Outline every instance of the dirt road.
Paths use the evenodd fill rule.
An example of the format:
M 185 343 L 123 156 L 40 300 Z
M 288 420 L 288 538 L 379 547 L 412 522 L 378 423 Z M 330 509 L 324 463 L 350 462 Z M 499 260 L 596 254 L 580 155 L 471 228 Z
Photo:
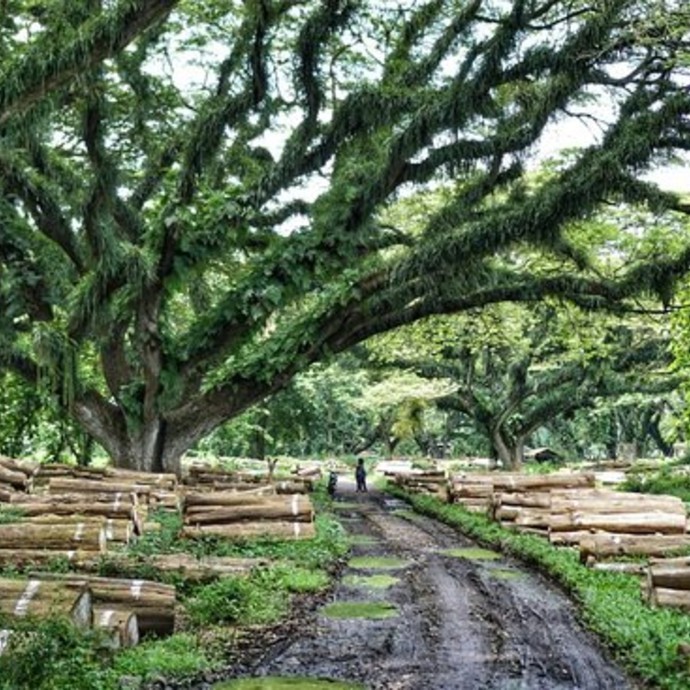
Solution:
M 382 620 L 327 618 L 320 608 L 306 623 L 266 649 L 244 672 L 253 675 L 302 675 L 361 682 L 372 690 L 566 690 L 625 690 L 635 687 L 606 656 L 593 637 L 576 622 L 572 603 L 542 577 L 505 558 L 486 559 L 490 554 L 462 550 L 476 545 L 437 521 L 402 512 L 403 505 L 375 492 L 356 494 L 343 480 L 339 485 L 340 517 L 355 540 L 353 556 L 399 557 L 405 561 L 399 567 L 384 571 L 357 567 L 357 558 L 345 570 L 343 578 L 330 597 L 333 602 L 387 601 L 397 607 L 398 615 Z M 371 588 L 359 585 L 365 576 L 383 572 L 399 579 L 388 587 Z M 357 575 L 354 585 L 347 575 Z

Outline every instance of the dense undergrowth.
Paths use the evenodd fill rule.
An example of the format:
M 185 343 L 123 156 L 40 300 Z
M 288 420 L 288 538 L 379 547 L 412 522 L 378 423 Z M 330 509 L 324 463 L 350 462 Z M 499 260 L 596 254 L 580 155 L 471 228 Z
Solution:
M 0 657 L 0 690 L 114 690 L 123 686 L 137 688 L 157 678 L 185 678 L 223 665 L 228 649 L 248 626 L 272 624 L 288 614 L 293 595 L 320 591 L 329 586 L 332 566 L 346 553 L 349 546 L 340 524 L 326 513 L 316 516 L 316 538 L 302 541 L 261 540 L 232 543 L 217 539 L 197 541 L 179 539 L 180 516 L 173 513 L 160 512 L 155 516 L 161 525 L 161 530 L 144 536 L 128 550 L 140 556 L 137 562 L 124 571 L 115 558 L 103 557 L 100 570 L 101 575 L 141 577 L 175 584 L 182 607 L 182 630 L 167 638 L 146 640 L 136 647 L 116 652 L 108 651 L 97 631 L 79 631 L 69 621 L 57 619 L 39 621 L 35 620 L 0 619 L 0 629 L 13 627 L 7 650 Z M 190 584 L 177 575 L 164 575 L 147 562 L 147 556 L 156 553 L 174 553 L 183 551 L 206 555 L 265 558 L 270 564 L 253 569 L 249 575 L 225 578 L 208 583 Z M 51 569 L 64 572 L 69 565 L 57 558 Z M 4 577 L 22 576 L 17 570 L 8 569 L 0 573 Z
M 452 526 L 484 545 L 499 549 L 518 558 L 527 564 L 535 566 L 565 588 L 578 604 L 583 622 L 599 636 L 631 674 L 641 679 L 650 686 L 671 690 L 687 690 L 690 686 L 690 671 L 687 660 L 678 657 L 678 644 L 690 642 L 690 618 L 687 614 L 669 609 L 652 609 L 642 601 L 638 579 L 630 575 L 597 571 L 584 567 L 579 561 L 578 555 L 574 550 L 553 548 L 546 540 L 537 536 L 512 532 L 483 516 L 466 511 L 459 506 L 446 504 L 434 498 L 422 496 L 410 496 L 395 488 L 390 488 L 391 492 L 409 501 L 415 510 Z

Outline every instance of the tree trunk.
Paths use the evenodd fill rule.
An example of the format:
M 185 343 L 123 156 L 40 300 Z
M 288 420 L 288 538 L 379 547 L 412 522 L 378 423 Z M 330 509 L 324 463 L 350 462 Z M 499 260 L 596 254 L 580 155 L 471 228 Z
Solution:
M 521 468 L 524 458 L 524 437 L 519 437 L 511 443 L 506 437 L 500 428 L 494 428 L 492 432 L 492 440 L 494 449 L 504 469 L 517 470 Z

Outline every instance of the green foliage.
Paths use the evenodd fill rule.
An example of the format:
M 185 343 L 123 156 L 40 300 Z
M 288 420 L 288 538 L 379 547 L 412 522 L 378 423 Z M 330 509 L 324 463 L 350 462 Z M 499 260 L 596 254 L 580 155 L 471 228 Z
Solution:
M 676 653 L 678 645 L 690 639 L 690 617 L 684 613 L 668 609 L 652 609 L 642 602 L 637 579 L 629 575 L 592 571 L 579 563 L 577 553 L 571 550 L 554 548 L 545 540 L 535 536 L 511 532 L 485 517 L 465 511 L 459 506 L 444 504 L 433 498 L 420 496 L 407 496 L 398 489 L 390 489 L 411 502 L 416 510 L 446 522 L 482 544 L 499 549 L 537 567 L 563 586 L 577 601 L 582 618 L 616 654 L 629 671 L 653 686 L 670 690 L 681 690 L 690 684 L 690 673 Z
M 25 513 L 19 508 L 9 505 L 0 505 L 0 524 L 9 524 L 21 521 Z
M 671 466 L 657 472 L 633 473 L 626 475 L 626 481 L 620 486 L 622 490 L 642 493 L 671 495 L 679 497 L 686 503 L 690 503 L 690 475 Z
M 265 402 L 300 372 L 378 334 L 433 314 L 470 311 L 495 302 L 563 297 L 588 308 L 626 304 L 642 293 L 667 306 L 689 263 L 686 214 L 678 199 L 645 181 L 643 174 L 685 147 L 677 126 L 690 112 L 685 44 L 690 18 L 681 0 L 640 0 L 593 4 L 581 12 L 568 2 L 421 3 L 331 3 L 177 2 L 41 3 L 5 0 L 0 23 L 0 366 L 34 390 L 45 389 L 61 415 L 54 443 L 35 442 L 49 424 L 31 394 L 14 389 L 4 403 L 16 416 L 0 425 L 0 446 L 23 450 L 47 447 L 53 458 L 70 453 L 87 462 L 94 440 L 121 464 L 176 470 L 182 454 L 224 423 L 246 413 L 240 429 L 224 429 L 208 446 L 279 453 L 288 447 L 312 451 L 308 429 L 325 420 L 317 452 L 329 452 L 328 439 L 366 435 L 362 416 L 342 410 L 346 398 L 323 388 L 310 400 L 308 377 L 276 403 Z M 589 147 L 572 150 L 540 176 L 526 166 L 548 137 L 551 122 L 575 120 L 582 104 L 612 113 L 606 131 Z M 402 444 L 421 428 L 419 413 L 392 422 Z M 394 205 L 414 188 L 436 189 L 434 204 L 414 198 Z M 77 439 L 73 422 L 91 439 Z
M 136 647 L 124 650 L 116 656 L 108 675 L 111 679 L 112 687 L 116 687 L 117 679 L 123 676 L 130 676 L 138 678 L 145 682 L 164 675 L 181 679 L 198 674 L 222 663 L 217 651 L 196 633 L 178 633 L 163 639 L 145 641 Z
M 50 619 L 43 621 L 28 620 L 19 622 L 13 620 L 9 626 L 13 629 L 6 652 L 0 656 L 0 689 L 7 690 L 110 690 L 112 687 L 98 657 L 97 640 L 91 632 L 85 633 L 77 629 L 70 620 L 62 619 Z

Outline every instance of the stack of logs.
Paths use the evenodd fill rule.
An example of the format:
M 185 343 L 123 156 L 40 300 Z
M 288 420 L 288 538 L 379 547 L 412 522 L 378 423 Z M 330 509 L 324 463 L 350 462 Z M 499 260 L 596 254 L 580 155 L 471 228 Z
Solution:
M 642 583 L 642 593 L 646 602 L 653 606 L 668 606 L 681 609 L 690 612 L 690 557 L 658 559 L 652 558 L 646 568 L 645 577 Z
M 265 473 L 258 474 L 246 472 L 230 471 L 219 468 L 214 468 L 207 465 L 194 464 L 189 467 L 183 482 L 189 489 L 196 492 L 207 491 L 245 491 L 267 486 L 272 487 L 275 493 L 281 494 L 310 493 L 313 489 L 314 475 L 302 476 L 296 475 L 288 479 L 278 480 Z
M 187 492 L 184 501 L 182 537 L 195 538 L 211 535 L 236 540 L 248 539 L 261 537 L 305 539 L 314 537 L 315 533 L 313 508 L 310 498 L 306 495 L 297 493 L 290 495 L 271 493 L 269 487 L 261 487 L 253 490 L 237 491 Z
M 449 498 L 446 474 L 444 470 L 411 470 L 407 472 L 398 472 L 394 473 L 394 482 L 399 486 L 409 493 L 431 495 L 445 501 Z
M 174 587 L 151 581 L 107 578 L 78 574 L 35 573 L 27 580 L 0 578 L 0 612 L 11 617 L 23 618 L 29 616 L 39 618 L 57 614 L 68 617 L 76 625 L 81 628 L 93 627 L 105 632 L 108 646 L 116 648 L 136 645 L 142 636 L 150 634 L 162 635 L 172 633 L 174 628 L 176 596 Z

